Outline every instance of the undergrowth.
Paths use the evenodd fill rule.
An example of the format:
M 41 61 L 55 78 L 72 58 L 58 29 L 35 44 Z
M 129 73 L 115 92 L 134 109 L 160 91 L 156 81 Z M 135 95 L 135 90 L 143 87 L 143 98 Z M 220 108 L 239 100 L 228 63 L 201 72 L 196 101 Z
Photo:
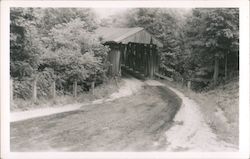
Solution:
M 72 94 L 66 95 L 59 95 L 54 98 L 55 99 L 40 98 L 35 102 L 31 101 L 33 100 L 17 98 L 12 101 L 10 107 L 11 112 L 18 111 L 22 111 L 48 107 L 58 107 L 69 104 L 80 103 L 85 103 L 90 102 L 94 100 L 107 97 L 111 94 L 117 91 L 118 91 L 119 87 L 124 84 L 122 80 L 118 79 L 117 78 L 117 82 L 115 79 L 111 79 L 107 81 L 106 81 L 102 84 L 97 86 L 94 90 L 94 94 L 93 95 L 91 91 L 87 91 L 78 95 L 75 99 Z

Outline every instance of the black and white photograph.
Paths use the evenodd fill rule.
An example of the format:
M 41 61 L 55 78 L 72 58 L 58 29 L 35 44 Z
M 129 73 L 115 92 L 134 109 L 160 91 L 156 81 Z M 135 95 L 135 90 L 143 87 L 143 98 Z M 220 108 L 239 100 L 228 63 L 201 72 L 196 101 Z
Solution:
M 240 7 L 121 7 L 121 8 L 105 6 L 106 7 L 9 7 L 9 14 L 9 108 L 9 152 L 137 152 L 239 152 L 240 142 L 240 104 L 240 58 L 242 54 L 240 50 Z

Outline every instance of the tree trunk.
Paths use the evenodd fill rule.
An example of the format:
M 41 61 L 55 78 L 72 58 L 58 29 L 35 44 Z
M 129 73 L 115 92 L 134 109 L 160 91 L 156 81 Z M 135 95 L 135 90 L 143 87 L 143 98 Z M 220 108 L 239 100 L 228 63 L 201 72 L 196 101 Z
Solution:
M 219 59 L 216 55 L 215 57 L 214 70 L 213 78 L 214 86 L 217 85 L 219 72 Z
M 225 53 L 225 68 L 224 66 L 225 70 L 225 81 L 228 77 L 228 65 L 227 67 L 228 63 L 228 53 L 229 52 Z

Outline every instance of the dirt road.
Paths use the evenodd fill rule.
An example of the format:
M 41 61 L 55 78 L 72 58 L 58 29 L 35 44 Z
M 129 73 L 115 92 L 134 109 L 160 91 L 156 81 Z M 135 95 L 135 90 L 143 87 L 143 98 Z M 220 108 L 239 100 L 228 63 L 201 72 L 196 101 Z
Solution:
M 179 110 L 176 114 L 173 121 L 174 121 L 173 125 L 170 129 L 166 131 L 166 140 L 167 144 L 166 151 L 183 151 L 212 152 L 217 151 L 221 152 L 228 151 L 238 151 L 238 146 L 236 145 L 230 144 L 218 139 L 216 135 L 212 130 L 206 123 L 204 120 L 202 112 L 200 110 L 200 106 L 195 102 L 191 99 L 187 97 L 181 92 L 176 89 L 172 88 L 168 86 L 168 88 L 174 92 L 180 99 L 181 97 L 182 102 L 181 106 Z M 146 81 L 147 84 L 153 86 L 164 86 L 163 84 L 157 81 L 151 80 L 153 81 Z
M 132 91 L 139 85 L 131 86 L 132 96 L 125 96 L 117 99 L 117 95 L 113 95 L 114 100 L 107 101 L 101 104 L 84 105 L 81 109 L 69 112 L 63 113 L 11 123 L 11 151 L 165 151 L 167 142 L 164 133 L 172 126 L 172 120 L 178 109 L 177 99 L 162 86 L 139 86 L 141 87 L 140 91 Z

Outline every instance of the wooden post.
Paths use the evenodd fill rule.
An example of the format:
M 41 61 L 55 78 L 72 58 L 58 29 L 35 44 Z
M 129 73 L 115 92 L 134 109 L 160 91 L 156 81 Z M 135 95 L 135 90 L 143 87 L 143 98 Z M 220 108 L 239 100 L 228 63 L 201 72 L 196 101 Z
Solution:
M 132 47 L 132 52 L 133 58 L 131 59 L 132 61 L 132 68 L 134 72 L 136 69 L 136 52 L 135 48 L 136 50 L 135 46 L 137 45 L 133 44 Z
M 55 99 L 56 95 L 56 85 L 54 80 L 52 83 L 52 91 L 51 89 L 52 93 L 52 99 Z
M 160 58 L 158 53 L 158 49 L 156 45 L 154 45 L 154 72 L 159 72 L 159 68 Z
M 146 45 L 147 44 L 143 45 L 143 56 L 144 70 L 144 75 L 146 78 L 147 74 L 147 51 L 146 53 L 147 49 Z
M 10 79 L 10 102 L 14 101 L 13 100 L 13 92 L 14 94 L 13 89 L 13 79 Z
M 76 97 L 77 97 L 77 81 L 75 80 L 73 84 L 73 96 Z
M 189 91 L 190 89 L 191 91 L 191 81 L 188 81 L 187 86 Z
M 152 78 L 153 78 L 154 69 L 153 64 L 153 52 L 152 47 L 150 44 L 150 47 L 149 56 L 150 54 L 149 59 L 149 77 Z
M 116 70 L 115 75 L 118 75 L 118 77 L 121 69 L 121 53 L 120 46 L 119 48 L 116 55 L 117 56 L 116 59 Z
M 124 65 L 127 66 L 128 54 L 128 45 L 125 45 L 124 54 Z
M 181 78 L 181 83 L 183 89 L 184 83 L 184 78 Z
M 150 48 L 148 44 L 145 49 L 146 49 L 146 75 L 148 78 L 149 74 L 149 70 L 150 66 L 149 68 L 150 62 Z
M 131 48 L 130 43 L 128 43 L 127 46 L 126 59 L 126 66 L 130 67 L 130 60 L 129 62 L 130 58 L 130 48 L 131 50 L 130 46 Z
M 94 95 L 94 92 L 95 82 L 93 82 L 95 81 L 91 82 L 91 87 L 92 95 Z
M 33 81 L 33 88 L 32 86 L 33 90 L 33 102 L 37 102 L 37 76 L 36 76 Z

